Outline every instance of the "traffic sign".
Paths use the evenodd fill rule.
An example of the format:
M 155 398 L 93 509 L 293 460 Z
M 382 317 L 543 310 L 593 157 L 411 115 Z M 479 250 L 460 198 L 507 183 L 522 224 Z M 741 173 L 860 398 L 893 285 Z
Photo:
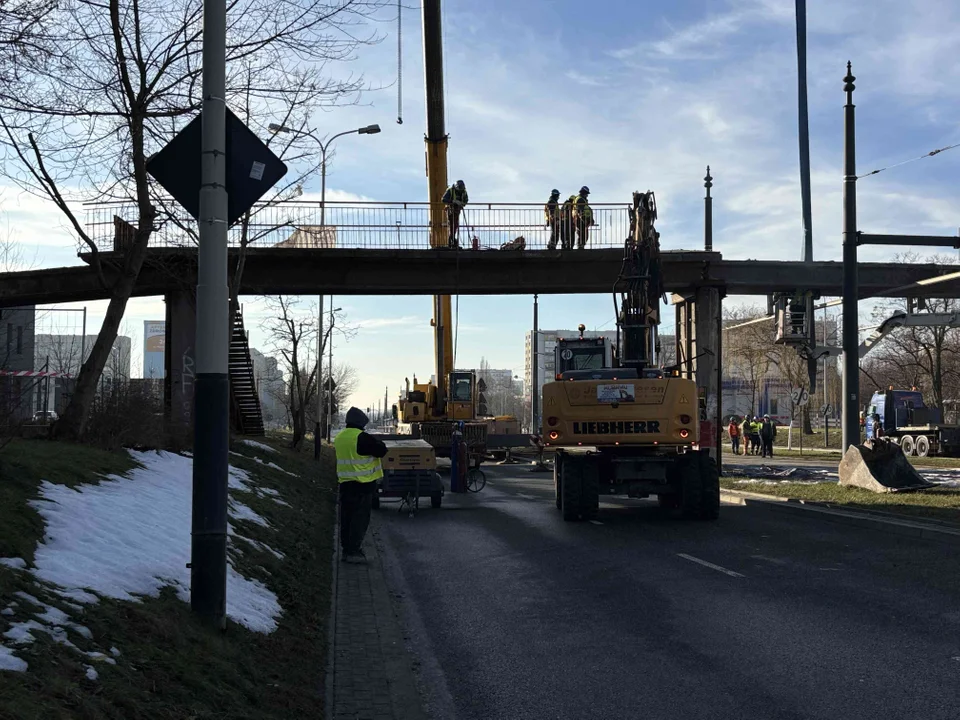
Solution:
M 227 225 L 233 224 L 258 200 L 286 174 L 288 167 L 241 121 L 227 107 L 225 111 L 226 139 L 226 187 L 228 196 Z M 198 115 L 167 144 L 147 161 L 147 172 L 195 219 L 199 219 L 199 204 L 201 181 L 201 136 L 202 116 Z
M 809 398 L 809 392 L 804 388 L 797 387 L 791 391 L 791 400 L 797 405 L 802 407 L 807 405 Z
M 832 411 L 832 406 L 829 404 L 825 404 L 820 406 L 820 413 L 824 415 L 830 414 Z

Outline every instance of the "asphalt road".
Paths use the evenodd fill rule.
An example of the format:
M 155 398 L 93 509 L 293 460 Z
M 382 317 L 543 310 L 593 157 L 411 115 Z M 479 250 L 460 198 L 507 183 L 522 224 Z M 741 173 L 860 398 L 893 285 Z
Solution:
M 934 719 L 960 717 L 960 582 L 957 571 L 958 546 L 936 541 L 921 541 L 761 508 L 724 506 L 716 523 L 690 523 L 663 518 L 651 502 L 622 500 L 602 504 L 598 523 L 564 523 L 554 505 L 551 476 L 509 466 L 488 468 L 488 487 L 478 495 L 445 497 L 443 509 L 422 508 L 415 518 L 397 512 L 397 504 L 384 502 L 373 527 L 384 558 L 387 579 L 418 666 L 428 709 L 437 720 L 481 720 L 533 718 L 756 719 Z

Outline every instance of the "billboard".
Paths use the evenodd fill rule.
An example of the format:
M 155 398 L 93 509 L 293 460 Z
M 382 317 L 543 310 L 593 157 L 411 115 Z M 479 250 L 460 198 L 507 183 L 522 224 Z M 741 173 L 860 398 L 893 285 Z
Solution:
M 147 379 L 163 379 L 165 375 L 165 364 L 164 360 L 165 344 L 165 321 L 144 321 L 144 330 L 143 371 L 143 377 Z

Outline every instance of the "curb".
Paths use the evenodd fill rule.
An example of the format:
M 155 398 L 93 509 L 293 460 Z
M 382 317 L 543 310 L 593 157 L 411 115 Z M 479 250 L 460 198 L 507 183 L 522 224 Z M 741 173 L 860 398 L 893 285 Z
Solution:
M 814 513 L 824 520 L 869 528 L 903 536 L 960 543 L 960 530 L 924 521 L 876 516 L 867 511 L 840 509 L 826 504 L 747 492 L 721 489 L 721 500 L 731 504 L 762 507 L 780 511 Z
M 324 683 L 324 719 L 329 720 L 334 720 L 334 697 L 336 653 L 336 624 L 337 598 L 339 571 L 339 491 L 334 496 L 333 550 L 331 559 L 332 571 L 330 606 L 327 624 L 327 633 L 328 653 Z

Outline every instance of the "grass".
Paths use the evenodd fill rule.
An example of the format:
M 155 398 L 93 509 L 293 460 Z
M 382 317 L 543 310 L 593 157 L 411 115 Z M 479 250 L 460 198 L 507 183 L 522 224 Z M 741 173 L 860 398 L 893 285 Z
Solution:
M 272 529 L 241 521 L 233 523 L 237 532 L 283 553 L 283 559 L 239 541 L 230 553 L 237 571 L 266 584 L 277 595 L 283 611 L 277 631 L 265 636 L 228 621 L 226 633 L 201 624 L 171 589 L 141 602 L 105 600 L 77 611 L 29 573 L 0 566 L 0 602 L 5 608 L 19 589 L 61 609 L 92 632 L 92 641 L 71 632 L 68 638 L 82 650 L 108 651 L 114 645 L 122 651 L 115 665 L 92 661 L 41 633 L 33 644 L 18 648 L 17 654 L 30 664 L 26 673 L 0 672 L 0 718 L 49 719 L 231 718 L 317 718 L 323 715 L 323 675 L 326 662 L 326 624 L 330 597 L 334 474 L 330 447 L 319 470 L 310 453 L 287 450 L 278 438 L 265 441 L 279 451 L 274 455 L 236 442 L 230 462 L 250 473 L 253 486 L 276 489 L 289 508 L 260 493 L 231 491 L 231 495 L 268 520 Z M 43 523 L 27 503 L 36 496 L 40 478 L 66 484 L 97 482 L 101 473 L 122 472 L 134 465 L 125 454 L 104 452 L 80 446 L 42 441 L 17 441 L 0 453 L 0 556 L 19 556 L 31 562 L 34 547 L 43 534 Z M 29 604 L 20 598 L 15 617 L 0 617 L 0 635 L 13 622 L 29 619 Z M 85 664 L 93 664 L 100 675 L 96 682 L 84 678 Z M 255 462 L 254 456 L 281 466 L 296 477 Z
M 763 482 L 736 482 L 745 478 L 723 477 L 720 485 L 726 489 L 746 491 L 799 500 L 817 502 L 848 509 L 891 513 L 908 517 L 932 519 L 949 523 L 960 525 L 960 490 L 937 488 L 907 493 L 874 493 L 858 488 L 842 486 L 834 482 L 815 483 Z

